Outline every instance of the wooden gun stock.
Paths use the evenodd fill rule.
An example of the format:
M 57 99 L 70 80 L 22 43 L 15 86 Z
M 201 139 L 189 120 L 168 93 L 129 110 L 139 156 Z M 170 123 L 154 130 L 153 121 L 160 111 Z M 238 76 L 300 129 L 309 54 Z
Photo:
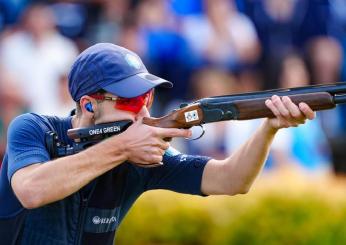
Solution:
M 253 99 L 237 101 L 234 102 L 239 114 L 238 115 L 237 120 L 243 120 L 254 119 L 258 118 L 271 117 L 269 118 L 275 117 L 269 108 L 265 104 L 266 98 L 261 98 L 257 99 Z M 318 92 L 316 93 L 304 94 L 290 95 L 289 98 L 297 105 L 302 102 L 304 102 L 310 106 L 312 110 L 316 111 L 334 108 L 336 106 L 333 99 L 333 96 L 326 92 Z
M 149 118 L 147 117 L 143 118 L 143 123 L 152 126 L 166 128 L 190 128 L 193 126 L 199 125 L 203 123 L 203 112 L 198 103 L 196 104 L 189 105 L 183 108 L 179 109 L 173 111 L 167 115 L 160 118 Z M 186 119 L 189 115 L 193 116 L 194 112 L 196 116 L 197 115 L 198 115 L 198 119 L 190 121 Z

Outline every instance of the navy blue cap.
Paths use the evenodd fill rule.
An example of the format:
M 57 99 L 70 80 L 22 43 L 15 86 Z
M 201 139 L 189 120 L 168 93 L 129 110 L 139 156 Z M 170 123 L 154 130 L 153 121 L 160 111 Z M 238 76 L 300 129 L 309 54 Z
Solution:
M 136 97 L 159 85 L 170 88 L 174 85 L 172 83 L 149 73 L 138 55 L 131 51 L 122 47 L 109 43 L 99 43 L 88 48 L 79 55 L 73 65 L 69 75 L 69 91 L 74 101 L 79 101 L 82 96 L 92 94 L 102 89 L 117 96 L 128 98 Z

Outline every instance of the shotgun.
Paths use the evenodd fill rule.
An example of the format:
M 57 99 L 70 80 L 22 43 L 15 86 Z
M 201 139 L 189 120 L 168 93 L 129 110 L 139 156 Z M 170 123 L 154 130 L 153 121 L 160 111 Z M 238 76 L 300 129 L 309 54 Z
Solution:
M 266 107 L 265 101 L 274 95 L 283 96 L 289 96 L 292 101 L 297 105 L 301 102 L 305 102 L 315 111 L 331 109 L 335 108 L 337 104 L 346 103 L 346 82 L 340 82 L 335 84 L 313 85 L 300 87 L 269 90 L 211 97 L 205 98 L 189 103 L 182 103 L 179 108 L 160 118 L 143 118 L 143 123 L 151 126 L 167 128 L 190 128 L 194 126 L 199 126 L 208 123 L 231 120 L 245 120 L 269 117 L 270 118 L 275 117 L 270 109 Z M 101 124 L 88 128 L 77 128 L 68 130 L 67 134 L 69 138 L 75 141 L 74 146 L 65 145 L 61 143 L 54 132 L 50 132 L 46 133 L 46 143 L 50 153 L 53 158 L 69 155 L 77 153 L 98 142 L 104 139 L 120 133 L 127 129 L 131 125 L 132 121 L 121 121 L 105 124 Z

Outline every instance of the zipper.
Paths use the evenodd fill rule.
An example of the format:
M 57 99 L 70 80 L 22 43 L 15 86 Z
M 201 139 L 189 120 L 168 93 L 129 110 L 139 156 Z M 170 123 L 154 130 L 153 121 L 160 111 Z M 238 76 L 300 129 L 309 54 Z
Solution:
M 76 238 L 77 236 L 76 242 L 75 240 L 75 245 L 80 245 L 82 237 L 84 231 L 83 226 L 84 228 L 84 223 L 88 205 L 88 202 L 92 195 L 95 189 L 97 181 L 97 179 L 96 179 L 90 183 L 91 185 L 91 189 L 89 193 L 87 195 L 81 191 L 78 193 L 81 200 L 80 205 L 80 210 L 78 220 L 78 228 Z
M 80 205 L 80 211 L 78 221 L 78 225 L 77 238 L 75 244 L 78 245 L 81 243 L 82 235 L 83 235 L 83 231 L 84 221 L 86 213 L 88 201 L 88 198 L 84 197 L 80 194 L 81 200 L 82 198 Z

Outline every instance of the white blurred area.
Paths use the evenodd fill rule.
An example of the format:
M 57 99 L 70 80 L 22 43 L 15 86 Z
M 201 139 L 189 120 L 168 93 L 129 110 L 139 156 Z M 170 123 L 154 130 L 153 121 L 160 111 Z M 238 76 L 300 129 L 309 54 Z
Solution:
M 74 105 L 67 95 L 68 91 L 66 88 L 66 76 L 74 60 L 78 53 L 75 43 L 63 36 L 56 30 L 54 16 L 51 10 L 45 6 L 34 6 L 29 8 L 22 18 L 22 28 L 6 34 L 2 40 L 0 61 L 3 66 L 11 75 L 18 89 L 17 90 L 27 103 L 28 110 L 35 113 L 49 115 L 66 116 Z

